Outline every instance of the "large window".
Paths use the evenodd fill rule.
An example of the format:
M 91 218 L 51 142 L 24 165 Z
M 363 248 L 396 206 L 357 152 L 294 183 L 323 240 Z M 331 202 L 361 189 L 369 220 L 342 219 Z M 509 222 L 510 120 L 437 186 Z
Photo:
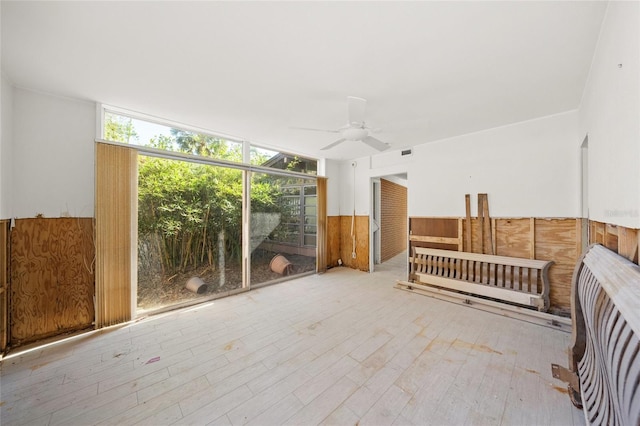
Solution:
M 210 134 L 203 131 L 170 126 L 132 117 L 121 113 L 105 110 L 104 115 L 104 139 L 108 140 L 154 148 L 162 150 L 184 153 L 229 161 L 242 162 L 242 143 L 223 137 Z
M 191 128 L 176 124 L 171 125 L 136 117 L 132 114 L 111 110 L 105 107 L 103 118 L 103 139 L 169 151 L 177 152 L 235 162 L 243 162 L 257 166 L 312 175 L 317 175 L 317 160 L 302 156 L 251 145 L 249 159 L 243 159 L 243 142 L 227 137 L 214 134 L 201 129 Z
M 156 123 L 105 109 L 103 133 L 106 140 L 138 146 L 137 270 L 137 312 L 149 312 L 197 302 L 246 290 L 252 285 L 263 284 L 316 270 L 317 212 L 316 180 L 317 160 L 251 146 L 248 159 L 243 159 L 245 142 L 240 142 L 201 131 Z M 248 230 L 243 229 L 245 218 L 250 225 Z
M 312 175 L 317 175 L 317 160 L 312 159 L 297 155 L 254 146 L 251 146 L 250 153 L 250 163 L 254 165 L 282 170 L 292 171 Z

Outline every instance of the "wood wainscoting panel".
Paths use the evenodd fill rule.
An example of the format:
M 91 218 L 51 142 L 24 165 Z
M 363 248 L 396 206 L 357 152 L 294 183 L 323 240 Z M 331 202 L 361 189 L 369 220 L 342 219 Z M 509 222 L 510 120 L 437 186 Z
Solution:
M 581 219 L 571 218 L 491 218 L 491 234 L 496 254 L 502 256 L 555 261 L 549 271 L 551 312 L 567 315 L 570 306 L 570 295 L 571 279 L 575 265 L 580 255 L 581 237 Z M 410 245 L 456 250 L 456 244 L 438 244 L 419 241 L 421 236 L 459 237 L 466 241 L 471 240 L 471 250 L 468 250 L 465 243 L 465 252 L 482 253 L 482 239 L 481 224 L 479 218 L 450 218 L 428 217 L 410 217 Z M 602 227 L 601 237 L 604 241 L 606 227 Z M 462 236 L 457 228 L 460 223 L 462 231 Z M 634 248 L 630 247 L 627 251 L 632 253 Z
M 459 240 L 463 237 L 459 233 L 459 224 L 460 220 L 456 218 L 426 217 L 409 217 L 409 230 L 411 243 L 411 247 L 420 247 L 450 250 L 457 250 L 459 246 Z M 444 239 L 451 239 L 451 243 L 421 241 L 419 237 L 441 237 Z M 453 242 L 454 238 L 458 241 Z
M 341 258 L 341 216 L 328 216 L 327 221 L 327 266 L 332 267 L 338 266 L 338 259 Z
M 0 220 L 0 355 L 4 353 L 8 344 L 8 325 L 9 321 L 8 312 L 9 272 L 10 256 L 9 240 L 10 224 L 10 220 Z
M 355 236 L 355 250 L 356 258 L 352 257 L 353 249 L 353 240 L 351 232 L 352 224 L 352 216 L 341 216 L 341 230 L 340 235 L 341 257 L 344 265 L 356 269 L 367 272 L 369 271 L 369 216 L 355 216 L 354 230 Z
M 94 290 L 94 222 L 92 218 L 32 218 L 30 219 L 17 219 L 11 235 L 11 264 L 10 309 L 10 339 L 12 345 L 18 345 L 70 331 L 79 330 L 90 327 L 94 319 L 94 306 L 93 302 Z
M 531 227 L 532 221 L 528 218 L 522 218 L 504 219 L 500 218 L 496 220 L 496 255 L 525 258 L 536 258 L 531 256 L 532 248 L 535 244 L 531 237 Z
M 578 219 L 573 218 L 563 219 L 553 219 L 535 218 L 535 250 L 537 259 L 555 261 L 549 270 L 550 288 L 550 299 L 553 313 L 569 313 L 571 306 L 570 302 L 571 282 L 574 269 L 580 255 L 577 242 L 581 238 L 580 227 L 575 224 Z

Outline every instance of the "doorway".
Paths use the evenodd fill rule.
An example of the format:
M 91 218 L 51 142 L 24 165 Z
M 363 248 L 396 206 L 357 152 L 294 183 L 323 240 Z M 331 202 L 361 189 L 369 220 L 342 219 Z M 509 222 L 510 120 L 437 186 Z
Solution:
M 370 262 L 370 271 L 374 271 L 387 262 L 393 259 L 397 264 L 406 265 L 406 261 L 399 261 L 398 257 L 406 256 L 408 237 L 407 186 L 407 173 L 376 177 L 371 179 L 371 198 L 370 239 L 371 243 Z
M 589 244 L 589 223 L 588 188 L 588 134 L 581 144 L 581 218 L 582 216 L 581 230 L 582 252 L 584 252 Z

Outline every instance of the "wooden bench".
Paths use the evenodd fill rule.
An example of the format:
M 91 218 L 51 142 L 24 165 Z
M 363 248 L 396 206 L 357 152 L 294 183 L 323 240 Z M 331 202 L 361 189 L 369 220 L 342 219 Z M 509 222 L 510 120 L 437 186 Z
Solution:
M 587 424 L 611 425 L 640 425 L 640 267 L 600 245 L 593 245 L 583 254 L 574 271 L 572 286 L 572 316 L 573 322 L 572 343 L 569 349 L 569 369 L 552 364 L 553 377 L 569 382 L 569 395 L 574 405 L 584 410 Z
M 419 284 L 425 284 L 459 292 L 463 292 L 521 305 L 534 307 L 543 312 L 547 311 L 549 307 L 549 294 L 548 271 L 553 261 L 546 261 L 445 250 L 414 247 L 411 259 L 410 280 Z

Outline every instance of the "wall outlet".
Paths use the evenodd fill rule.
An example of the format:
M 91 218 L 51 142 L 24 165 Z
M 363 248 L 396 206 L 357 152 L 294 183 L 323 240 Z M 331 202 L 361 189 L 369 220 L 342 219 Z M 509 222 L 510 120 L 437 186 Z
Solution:
M 355 259 L 356 257 L 356 252 L 352 252 L 352 258 Z

